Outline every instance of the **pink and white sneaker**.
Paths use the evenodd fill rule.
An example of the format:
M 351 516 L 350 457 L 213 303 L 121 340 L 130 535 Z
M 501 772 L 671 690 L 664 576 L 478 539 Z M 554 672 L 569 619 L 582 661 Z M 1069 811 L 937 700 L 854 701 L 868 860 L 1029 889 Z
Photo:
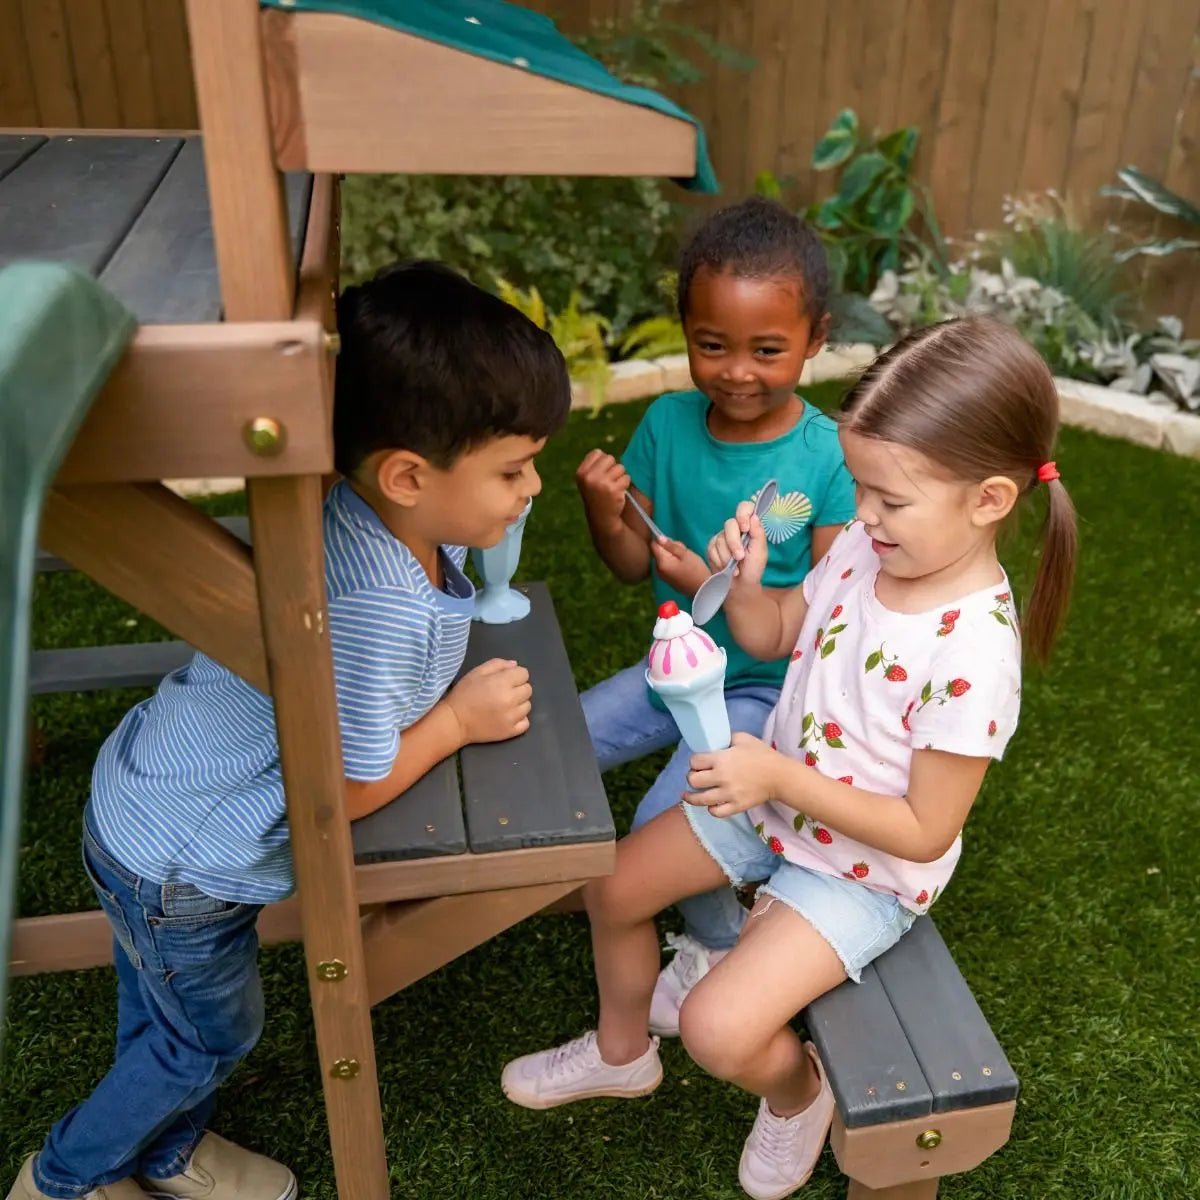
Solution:
M 633 1098 L 650 1094 L 660 1085 L 663 1074 L 658 1051 L 659 1039 L 653 1036 L 646 1051 L 630 1063 L 614 1066 L 603 1061 L 598 1050 L 596 1031 L 591 1031 L 581 1037 L 558 1047 L 521 1057 L 507 1064 L 502 1073 L 502 1087 L 508 1099 L 517 1104 L 532 1109 L 546 1109 L 579 1100 L 598 1097 Z
M 812 1174 L 825 1143 L 834 1116 L 834 1099 L 813 1043 L 806 1043 L 806 1049 L 812 1058 L 820 1079 L 820 1089 L 817 1096 L 806 1109 L 791 1117 L 783 1118 L 772 1113 L 765 1099 L 761 1100 L 754 1125 L 746 1141 L 739 1167 L 739 1180 L 745 1192 L 756 1200 L 782 1200 L 804 1185 Z
M 674 958 L 660 971 L 652 998 L 649 1023 L 650 1032 L 661 1037 L 679 1037 L 679 1013 L 683 1003 L 692 988 L 727 954 L 729 950 L 714 950 L 706 947 L 687 934 L 666 934 L 667 948 L 675 950 Z

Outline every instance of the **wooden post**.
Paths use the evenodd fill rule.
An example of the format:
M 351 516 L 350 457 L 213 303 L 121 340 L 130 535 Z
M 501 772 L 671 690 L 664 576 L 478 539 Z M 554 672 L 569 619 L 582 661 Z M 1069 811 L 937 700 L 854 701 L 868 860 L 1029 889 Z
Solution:
M 936 1178 L 907 1183 L 881 1189 L 873 1189 L 852 1179 L 849 1183 L 847 1200 L 936 1200 L 939 1180 Z
M 320 475 L 252 479 L 248 487 L 258 591 L 279 742 L 310 989 L 337 1183 L 340 1200 L 381 1200 L 388 1195 L 387 1169 L 348 821 L 324 590 Z M 285 320 L 294 316 L 296 276 L 289 242 L 282 181 L 273 158 L 257 0 L 188 0 L 188 16 L 224 312 L 227 321 Z

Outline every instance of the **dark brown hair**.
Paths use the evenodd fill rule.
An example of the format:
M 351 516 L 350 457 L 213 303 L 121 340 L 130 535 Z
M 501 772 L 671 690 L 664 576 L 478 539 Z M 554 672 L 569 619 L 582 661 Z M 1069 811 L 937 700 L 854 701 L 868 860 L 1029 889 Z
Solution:
M 1024 495 L 1038 485 L 1038 467 L 1052 459 L 1059 422 L 1059 400 L 1051 373 L 1038 353 L 1011 327 L 986 318 L 969 317 L 933 325 L 911 333 L 873 361 L 848 394 L 842 406 L 842 423 L 860 435 L 905 446 L 921 453 L 959 479 L 977 483 L 997 474 L 1011 478 Z M 1065 486 L 1057 478 L 1046 483 L 1048 503 L 1035 582 L 1023 614 L 1024 643 L 1035 661 L 1046 662 L 1066 612 L 1075 570 L 1077 543 L 1076 512 Z

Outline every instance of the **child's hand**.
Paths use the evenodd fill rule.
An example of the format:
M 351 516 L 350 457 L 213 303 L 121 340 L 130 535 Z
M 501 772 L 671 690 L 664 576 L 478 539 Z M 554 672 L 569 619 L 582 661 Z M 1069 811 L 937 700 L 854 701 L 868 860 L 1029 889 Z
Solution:
M 778 790 L 776 781 L 781 755 L 763 741 L 746 733 L 733 733 L 731 748 L 723 751 L 693 755 L 687 780 L 693 791 L 685 792 L 682 798 L 689 803 L 708 807 L 714 816 L 727 817 L 759 805 L 772 798 Z
M 679 541 L 668 539 L 653 539 L 650 544 L 650 550 L 661 579 L 680 594 L 689 596 L 694 594 L 711 573 L 702 558 Z
M 594 448 L 587 455 L 576 471 L 576 482 L 592 519 L 604 528 L 615 531 L 623 524 L 623 512 L 625 505 L 625 494 L 631 485 L 630 476 L 620 462 L 611 455 Z
M 760 519 L 754 513 L 754 505 L 747 500 L 738 505 L 736 516 L 727 521 L 723 529 L 709 541 L 707 550 L 708 562 L 714 571 L 721 570 L 732 557 L 738 564 L 734 571 L 734 576 L 744 584 L 760 584 L 766 566 L 768 553 L 766 535 Z M 742 547 L 742 537 L 747 531 L 751 535 L 747 547 Z
M 503 741 L 521 734 L 529 729 L 532 691 L 528 671 L 511 660 L 493 659 L 469 671 L 447 694 L 445 700 L 458 721 L 464 744 Z

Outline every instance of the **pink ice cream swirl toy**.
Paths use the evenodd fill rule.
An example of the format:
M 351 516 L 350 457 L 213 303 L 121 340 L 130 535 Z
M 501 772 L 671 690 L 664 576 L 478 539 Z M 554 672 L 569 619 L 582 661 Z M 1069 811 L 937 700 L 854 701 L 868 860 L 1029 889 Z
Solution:
M 659 607 L 646 675 L 648 685 L 661 697 L 675 721 L 686 744 L 697 753 L 728 748 L 731 742 L 730 728 L 724 695 L 726 652 L 695 625 L 690 615 L 680 610 L 674 601 L 666 601 Z

